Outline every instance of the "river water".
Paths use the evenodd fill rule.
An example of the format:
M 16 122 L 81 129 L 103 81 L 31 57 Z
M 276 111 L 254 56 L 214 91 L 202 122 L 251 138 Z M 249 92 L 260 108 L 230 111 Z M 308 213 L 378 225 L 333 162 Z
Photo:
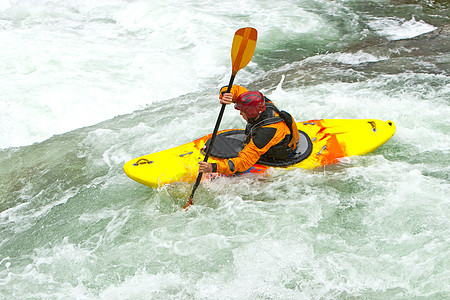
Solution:
M 448 299 L 450 295 L 450 171 L 450 104 L 449 1 L 422 0 L 332 1 L 317 0 L 251 1 L 147 1 L 103 0 L 96 1 L 0 0 L 0 299 Z M 231 74 L 230 49 L 235 30 L 248 26 L 258 29 L 258 43 L 252 62 L 237 75 L 235 83 L 260 90 L 298 121 L 321 118 L 374 118 L 395 121 L 398 130 L 392 139 L 372 154 L 342 160 L 339 164 L 315 170 L 271 170 L 267 176 L 245 176 L 202 183 L 196 193 L 195 204 L 186 212 L 178 210 L 185 203 L 193 185 L 180 183 L 151 190 L 127 178 L 121 166 L 132 158 L 188 142 L 212 131 L 220 108 L 217 97 L 219 88 L 227 83 Z M 243 128 L 245 124 L 235 109 L 227 108 L 220 128 Z

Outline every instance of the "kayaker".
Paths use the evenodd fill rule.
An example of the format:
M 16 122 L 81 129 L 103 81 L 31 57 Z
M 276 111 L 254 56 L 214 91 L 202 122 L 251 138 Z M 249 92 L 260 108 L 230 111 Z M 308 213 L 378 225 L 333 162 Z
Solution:
M 296 149 L 299 138 L 298 130 L 295 121 L 291 115 L 285 111 L 281 111 L 267 98 L 259 91 L 249 91 L 245 88 L 234 84 L 231 89 L 230 93 L 226 93 L 227 87 L 223 87 L 220 92 L 219 97 L 221 104 L 228 104 L 235 103 L 235 109 L 239 110 L 241 115 L 247 123 L 245 132 L 246 138 L 244 147 L 235 158 L 226 159 L 218 163 L 209 163 L 200 161 L 199 172 L 207 173 L 216 172 L 224 174 L 233 174 L 237 172 L 245 172 L 257 162 L 262 156 L 265 160 L 278 161 L 282 161 L 288 158 Z

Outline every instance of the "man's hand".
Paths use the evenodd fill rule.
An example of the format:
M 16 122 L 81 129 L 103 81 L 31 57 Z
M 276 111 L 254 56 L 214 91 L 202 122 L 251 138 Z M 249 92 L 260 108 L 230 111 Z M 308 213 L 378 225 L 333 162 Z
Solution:
M 220 99 L 220 103 L 223 104 L 229 105 L 229 104 L 233 103 L 233 95 L 230 93 L 224 93 L 222 98 Z
M 212 164 L 202 161 L 200 161 L 199 164 L 199 172 L 204 173 L 211 173 L 212 171 Z

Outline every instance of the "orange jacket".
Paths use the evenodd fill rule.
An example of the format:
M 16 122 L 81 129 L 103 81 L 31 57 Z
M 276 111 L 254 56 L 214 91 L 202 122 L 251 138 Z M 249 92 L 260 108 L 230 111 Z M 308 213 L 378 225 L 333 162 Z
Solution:
M 233 102 L 235 102 L 239 96 L 240 95 L 243 93 L 249 91 L 244 87 L 242 87 L 238 85 L 233 85 L 230 91 L 230 92 L 233 96 Z M 221 88 L 219 96 L 219 99 L 222 99 L 223 95 L 223 93 L 225 93 L 228 87 L 229 86 L 225 86 Z
M 223 174 L 233 174 L 237 172 L 245 172 L 257 162 L 263 154 L 264 154 L 273 146 L 281 142 L 287 135 L 291 133 L 289 128 L 284 121 L 281 121 L 276 123 L 260 127 L 262 128 L 266 128 L 267 136 L 257 136 L 258 132 L 252 137 L 250 141 L 239 153 L 237 157 L 221 161 L 214 165 L 213 166 L 213 172 L 216 171 Z M 233 95 L 233 102 L 237 99 L 240 94 L 247 91 L 247 89 L 233 84 L 231 91 Z M 227 86 L 221 89 L 221 96 L 223 91 L 226 91 Z M 277 112 L 275 115 L 278 116 Z

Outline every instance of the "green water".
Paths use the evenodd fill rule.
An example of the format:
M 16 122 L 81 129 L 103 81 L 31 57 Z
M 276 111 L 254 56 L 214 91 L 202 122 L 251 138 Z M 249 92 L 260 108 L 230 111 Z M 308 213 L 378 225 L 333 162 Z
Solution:
M 311 44 L 301 40 L 293 33 L 274 47 L 267 35 L 255 57 L 256 64 L 239 74 L 236 83 L 246 82 L 247 86 L 260 89 L 299 121 L 318 118 L 376 118 L 395 121 L 397 128 L 395 136 L 375 152 L 365 156 L 345 159 L 339 164 L 315 170 L 273 170 L 265 177 L 250 175 L 202 183 L 195 194 L 195 204 L 186 212 L 181 210 L 192 188 L 190 184 L 177 184 L 151 190 L 127 178 L 122 169 L 123 164 L 134 157 L 176 146 L 207 134 L 212 130 L 220 107 L 217 103 L 217 87 L 206 84 L 201 90 L 171 99 L 150 104 L 129 114 L 122 114 L 91 126 L 73 130 L 27 146 L 6 148 L 0 151 L 0 298 L 5 299 L 445 299 L 449 297 L 450 259 L 449 193 L 450 103 L 449 54 L 441 50 L 448 42 L 448 4 L 444 1 L 342 1 L 330 6 L 315 0 L 314 5 L 288 1 L 318 16 L 326 12 L 336 27 L 320 23 L 332 33 L 310 37 Z M 446 30 L 434 39 L 421 37 L 408 41 L 389 41 L 365 23 L 372 17 L 396 17 L 410 20 L 412 16 Z M 244 123 L 234 109 L 226 109 L 221 128 L 243 127 Z M 303 42 L 308 50 L 295 50 Z M 272 47 L 282 51 L 269 56 Z

